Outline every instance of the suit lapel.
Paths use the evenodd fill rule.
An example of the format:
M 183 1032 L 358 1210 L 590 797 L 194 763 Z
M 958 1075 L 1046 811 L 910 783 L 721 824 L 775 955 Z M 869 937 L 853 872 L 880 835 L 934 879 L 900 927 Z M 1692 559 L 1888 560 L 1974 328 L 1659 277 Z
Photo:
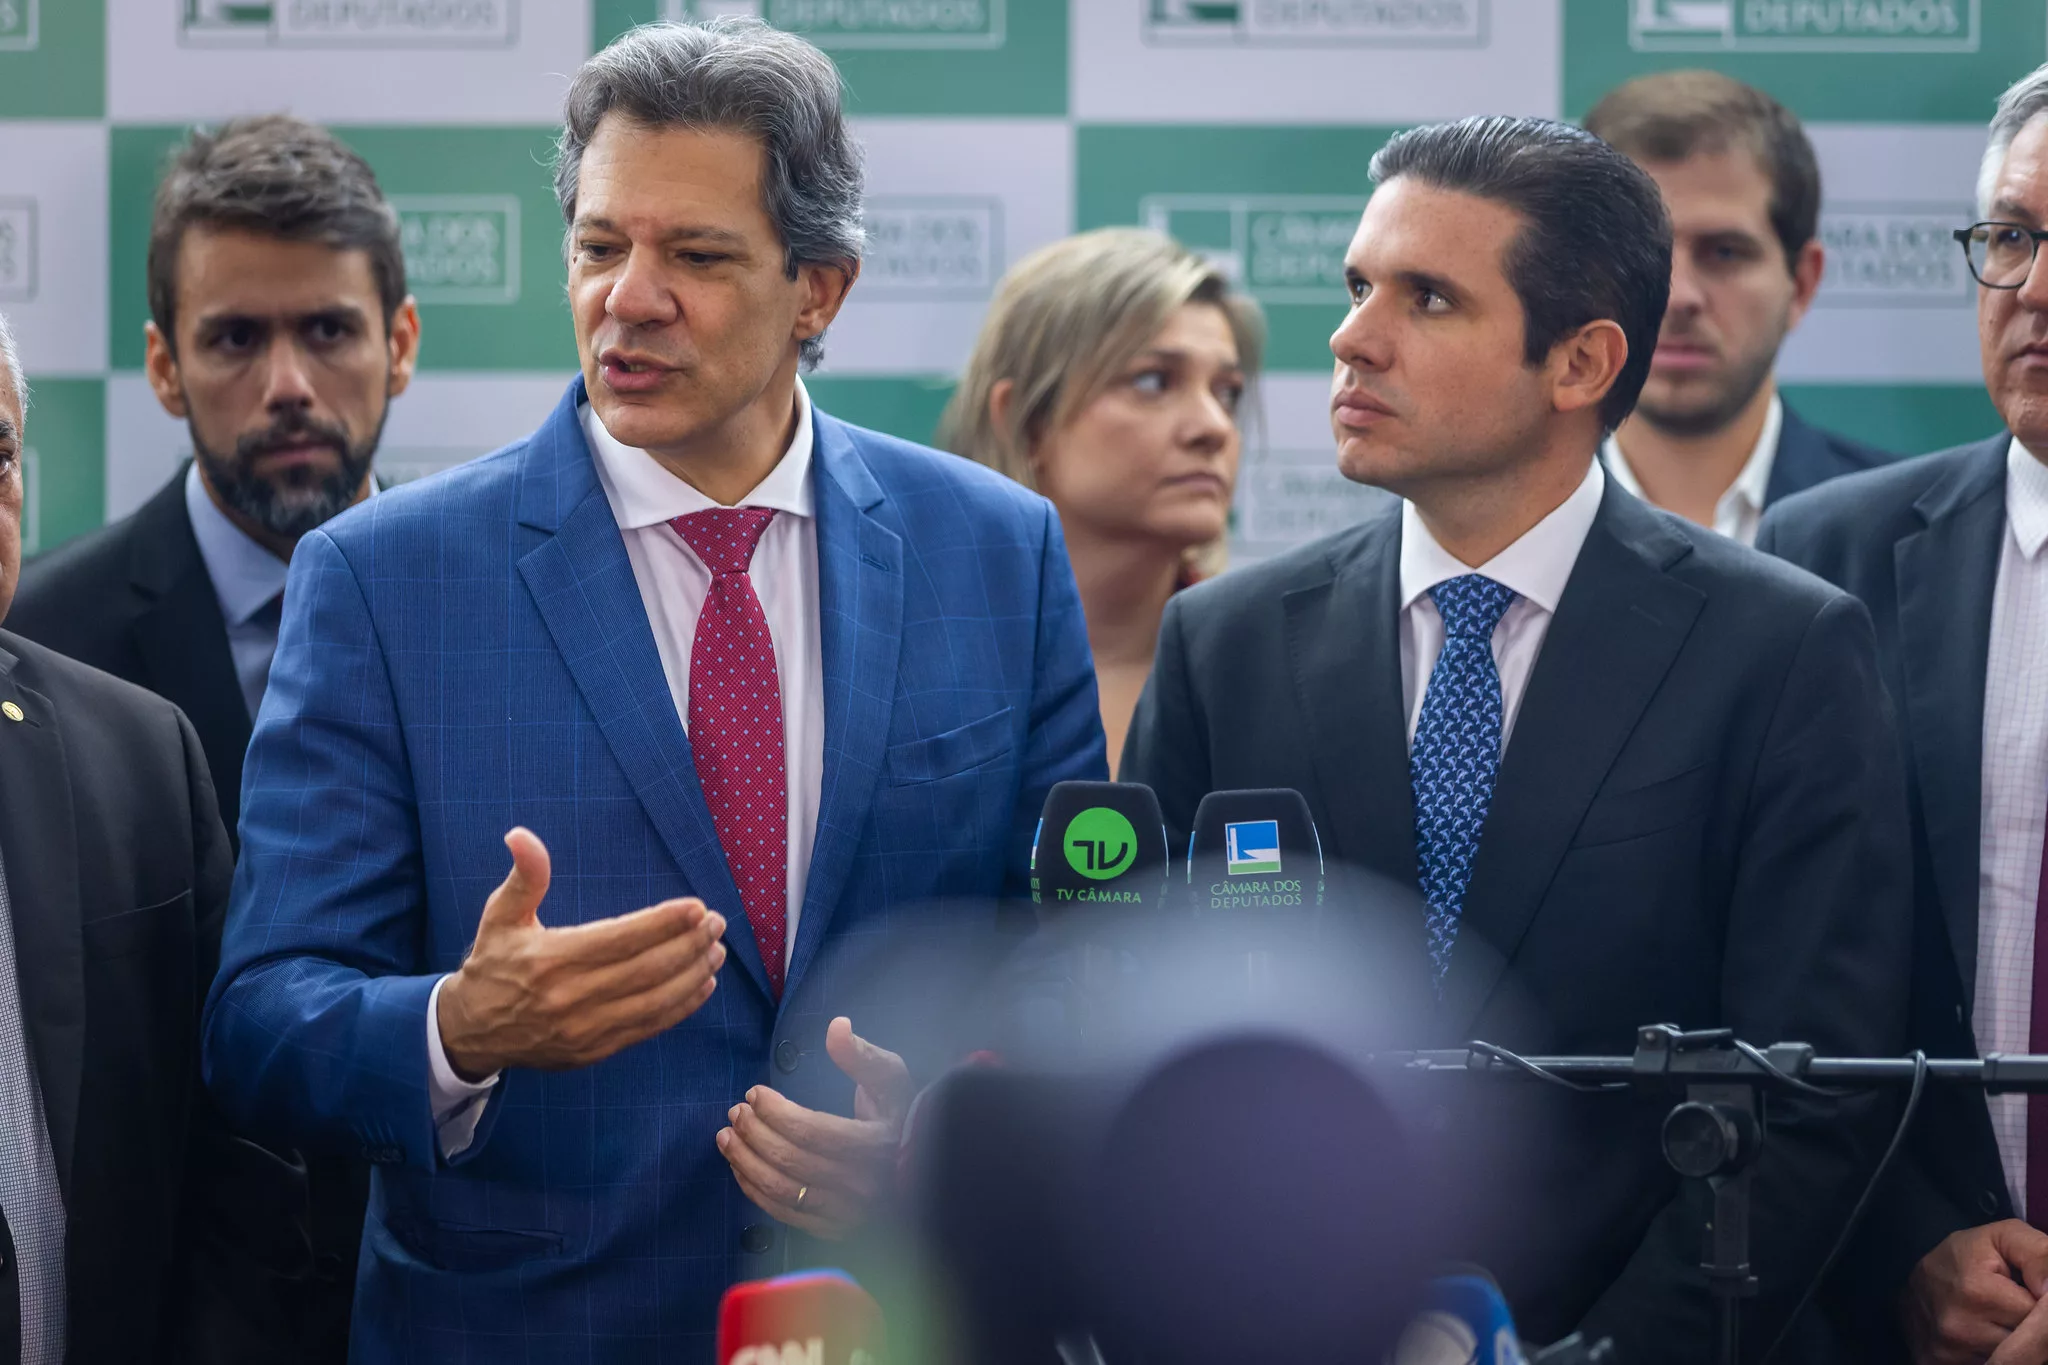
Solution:
M 1444 1023 L 1461 1037 L 1476 1020 L 1522 940 L 1574 833 L 1616 758 L 1669 670 L 1705 601 L 1701 593 L 1664 572 L 1691 550 L 1689 543 L 1652 512 L 1610 482 L 1543 642 L 1503 758 L 1465 900 L 1458 940 L 1443 985 Z
M 1904 717 L 1926 830 L 1931 870 L 1954 950 L 1967 1009 L 1975 1007 L 1983 717 L 1991 617 L 2005 521 L 2004 470 L 2009 437 L 2002 434 L 1979 445 L 1914 505 L 1926 523 L 1925 529 L 1901 538 L 1894 547 Z
M 901 538 L 869 513 L 884 500 L 844 425 L 820 412 L 815 414 L 816 447 L 813 478 L 817 513 L 820 633 L 825 735 L 817 830 L 785 993 L 787 998 L 814 956 L 840 902 L 880 774 L 895 693 L 900 652 L 904 588 Z
M 1784 497 L 1819 483 L 1843 470 L 1832 467 L 1840 462 L 1832 458 L 1822 434 L 1799 417 L 1789 404 L 1784 404 L 1778 441 L 1766 490 L 1765 503 L 1767 507 Z
M 529 446 L 522 472 L 519 513 L 522 524 L 548 534 L 518 560 L 518 568 L 557 649 L 614 756 L 660 837 L 696 894 L 728 919 L 727 947 L 765 995 L 767 976 L 696 776 L 693 757 L 671 693 L 620 531 L 582 435 L 578 411 L 583 389 L 579 378 Z
M 24 686 L 16 676 L 18 657 L 0 648 L 0 705 L 18 707 L 23 720 L 0 719 L 0 852 L 11 910 L 25 1030 L 40 1086 L 59 1184 L 69 1202 L 85 1038 L 85 995 L 76 834 L 70 780 L 56 712 L 46 698 Z
M 214 777 L 231 832 L 239 805 L 241 757 L 250 739 L 251 721 L 236 672 L 216 593 L 189 523 L 182 472 L 138 512 L 130 553 L 130 583 L 142 601 L 130 628 L 151 689 L 179 706 L 191 720 L 206 753 L 216 762 Z
M 1320 833 L 1333 858 L 1413 886 L 1417 878 L 1400 655 L 1400 502 L 1396 502 L 1358 529 L 1349 550 L 1336 552 L 1329 577 L 1283 595 L 1284 633 L 1297 697 L 1306 716 L 1317 789 L 1326 824 Z

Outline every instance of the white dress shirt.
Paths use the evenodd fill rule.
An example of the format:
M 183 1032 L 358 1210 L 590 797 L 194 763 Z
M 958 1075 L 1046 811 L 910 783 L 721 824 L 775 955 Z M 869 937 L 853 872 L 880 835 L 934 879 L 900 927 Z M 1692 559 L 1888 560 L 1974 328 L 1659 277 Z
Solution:
M 1766 419 L 1753 450 L 1735 480 L 1717 501 L 1712 528 L 1719 534 L 1753 546 L 1760 525 L 1783 426 L 1783 401 L 1774 393 L 1767 410 Z M 1648 500 L 1618 442 L 1611 434 L 1603 447 L 1604 461 L 1619 485 L 1642 500 Z
M 2036 912 L 2048 802 L 2048 629 L 2048 469 L 2015 439 L 2009 447 L 2006 478 L 2007 516 L 1993 601 L 1984 702 L 1979 869 L 1979 915 L 1974 1030 L 1981 1051 L 2029 1053 Z M 2026 1218 L 2027 1096 L 1989 1096 L 1994 1131 L 2015 1208 Z
M 1576 490 L 1564 502 L 1483 566 L 1469 567 L 1442 548 L 1427 529 L 1413 504 L 1404 501 L 1399 571 L 1402 597 L 1400 649 L 1408 741 L 1412 746 L 1428 682 L 1444 643 L 1444 625 L 1428 590 L 1443 582 L 1474 572 L 1507 586 L 1517 594 L 1493 631 L 1492 648 L 1502 690 L 1502 745 L 1504 751 L 1549 625 L 1600 505 L 1606 480 L 1596 458 Z
M 781 693 L 787 773 L 787 951 L 794 947 L 815 838 L 823 775 L 823 682 L 813 464 L 814 430 L 810 400 L 800 379 L 796 386 L 797 425 L 791 443 L 776 466 L 737 506 L 777 510 L 758 544 L 748 573 L 769 626 Z M 710 588 L 711 572 L 668 522 L 676 517 L 721 506 L 638 449 L 622 445 L 605 428 L 587 404 L 579 412 L 599 480 L 620 530 L 677 714 L 687 729 L 690 662 L 697 622 Z M 431 1101 L 443 1153 L 451 1157 L 468 1147 L 496 1075 L 474 1084 L 457 1077 L 447 1060 L 438 1029 L 438 998 L 443 979 L 431 994 L 427 1018 Z M 752 932 L 742 923 L 730 932 Z

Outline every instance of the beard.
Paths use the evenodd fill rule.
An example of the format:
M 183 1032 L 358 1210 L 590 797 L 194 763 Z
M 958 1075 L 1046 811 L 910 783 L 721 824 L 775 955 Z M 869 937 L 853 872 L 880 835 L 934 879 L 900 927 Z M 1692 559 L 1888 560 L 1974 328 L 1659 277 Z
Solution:
M 344 427 L 318 420 L 296 410 L 278 418 L 266 429 L 239 436 L 231 452 L 218 452 L 206 444 L 193 421 L 187 421 L 195 455 L 211 487 L 227 506 L 273 534 L 297 539 L 353 505 L 363 486 L 378 447 L 389 404 L 378 413 L 376 428 L 365 441 L 352 444 Z M 269 451 L 308 444 L 326 444 L 339 454 L 339 466 L 325 474 L 302 467 L 290 467 L 269 478 L 256 470 L 257 460 Z
M 1634 410 L 1658 430 L 1673 436 L 1702 437 L 1721 431 L 1731 424 L 1756 396 L 1774 370 L 1778 347 L 1774 345 L 1742 359 L 1706 392 L 1679 402 L 1662 402 L 1653 397 L 1647 384 Z

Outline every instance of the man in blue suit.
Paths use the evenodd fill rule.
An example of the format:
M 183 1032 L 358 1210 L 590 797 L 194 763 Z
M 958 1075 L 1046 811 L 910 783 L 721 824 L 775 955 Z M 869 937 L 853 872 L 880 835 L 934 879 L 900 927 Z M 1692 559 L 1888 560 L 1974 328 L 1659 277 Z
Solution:
M 245 776 L 242 863 L 204 1035 L 209 1082 L 225 1108 L 255 1129 L 360 1151 L 376 1164 L 353 1331 L 360 1359 L 683 1359 L 707 1355 L 720 1290 L 803 1258 L 803 1236 L 838 1237 L 860 1224 L 882 1187 L 911 1087 L 903 1062 L 835 1016 L 915 908 L 942 901 L 994 924 L 993 898 L 1020 881 L 1032 818 L 1052 783 L 1106 774 L 1083 617 L 1050 505 L 969 463 L 842 424 L 812 406 L 799 378 L 858 273 L 862 236 L 860 156 L 843 123 L 836 70 L 814 47 L 751 20 L 639 28 L 587 63 L 571 84 L 557 168 L 581 375 L 537 433 L 489 457 L 379 498 L 303 539 L 294 558 L 280 643 Z

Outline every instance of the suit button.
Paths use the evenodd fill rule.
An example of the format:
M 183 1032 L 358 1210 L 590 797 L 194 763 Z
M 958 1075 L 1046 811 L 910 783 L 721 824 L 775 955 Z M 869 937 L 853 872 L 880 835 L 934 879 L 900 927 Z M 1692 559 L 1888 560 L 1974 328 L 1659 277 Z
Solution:
M 1979 1202 L 1981 1210 L 1986 1217 L 1995 1215 L 1999 1208 L 1999 1200 L 1995 1191 L 1987 1189 L 1980 1193 Z
M 774 1048 L 774 1063 L 777 1069 L 786 1075 L 797 1071 L 803 1053 L 793 1039 L 784 1038 Z
M 764 1254 L 771 1250 L 774 1242 L 774 1233 L 772 1227 L 766 1224 L 757 1223 L 744 1226 L 741 1235 L 741 1247 L 746 1253 L 756 1255 Z

